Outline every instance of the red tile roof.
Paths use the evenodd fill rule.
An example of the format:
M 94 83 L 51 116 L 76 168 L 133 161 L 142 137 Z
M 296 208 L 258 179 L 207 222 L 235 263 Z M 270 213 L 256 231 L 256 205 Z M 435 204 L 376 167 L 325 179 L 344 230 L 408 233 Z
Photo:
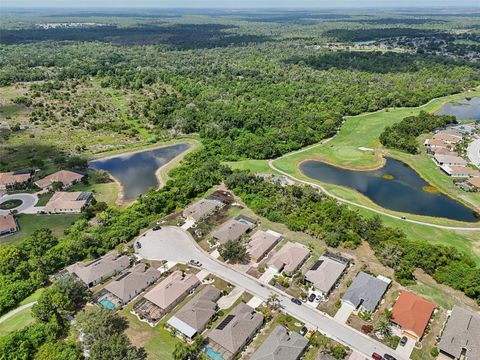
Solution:
M 401 326 L 403 330 L 409 331 L 421 338 L 429 322 L 431 316 L 435 308 L 434 304 L 410 292 L 404 291 L 400 295 L 392 310 L 392 321 Z

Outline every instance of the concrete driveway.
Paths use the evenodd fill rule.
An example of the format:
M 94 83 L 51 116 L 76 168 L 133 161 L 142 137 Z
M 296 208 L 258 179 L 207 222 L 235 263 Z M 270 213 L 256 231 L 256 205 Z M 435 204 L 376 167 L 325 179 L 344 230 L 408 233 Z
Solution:
M 386 346 L 350 327 L 337 321 L 320 311 L 304 305 L 297 305 L 291 302 L 291 297 L 285 293 L 258 280 L 246 274 L 237 272 L 225 264 L 213 258 L 199 247 L 189 233 L 177 227 L 164 227 L 160 230 L 149 231 L 139 238 L 142 245 L 140 249 L 136 249 L 144 258 L 154 260 L 167 260 L 187 263 L 191 258 L 200 261 L 203 268 L 234 285 L 249 290 L 247 291 L 265 302 L 272 293 L 276 293 L 280 301 L 280 305 L 284 311 L 332 338 L 337 340 L 369 357 L 374 352 L 381 354 L 389 353 L 399 360 L 404 360 L 408 359 Z
M 22 204 L 14 209 L 8 210 L 0 210 L 0 215 L 9 215 L 10 211 L 15 210 L 19 213 L 31 213 L 31 212 L 38 200 L 37 196 L 32 194 L 24 193 L 20 193 L 18 194 L 12 194 L 8 195 L 6 194 L 0 197 L 0 204 L 9 200 L 21 200 Z
M 353 306 L 349 304 L 345 303 L 342 302 L 340 309 L 337 312 L 334 317 L 335 320 L 342 323 L 346 323 L 346 322 L 353 311 L 355 310 Z

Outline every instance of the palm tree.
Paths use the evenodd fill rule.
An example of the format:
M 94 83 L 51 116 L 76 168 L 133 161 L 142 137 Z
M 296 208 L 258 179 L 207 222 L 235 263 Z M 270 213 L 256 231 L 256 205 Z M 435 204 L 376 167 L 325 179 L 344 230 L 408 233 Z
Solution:
M 276 310 L 278 308 L 279 304 L 279 298 L 277 294 L 275 293 L 271 293 L 268 298 L 267 300 L 267 304 L 272 310 Z
M 390 322 L 389 319 L 384 318 L 380 318 L 375 325 L 375 332 L 379 333 L 382 337 L 387 338 L 391 336 L 392 335 L 392 331 L 390 326 Z
M 191 350 L 189 346 L 182 342 L 183 343 L 177 343 L 174 350 L 172 355 L 175 360 L 189 360 L 191 356 Z

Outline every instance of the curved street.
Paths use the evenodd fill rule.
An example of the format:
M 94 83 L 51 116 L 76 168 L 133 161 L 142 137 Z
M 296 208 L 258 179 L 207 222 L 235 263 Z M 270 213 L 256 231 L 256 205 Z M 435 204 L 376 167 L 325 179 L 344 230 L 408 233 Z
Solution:
M 0 204 L 6 201 L 11 200 L 21 200 L 22 204 L 14 209 L 6 210 L 0 210 L 0 215 L 9 215 L 10 211 L 15 210 L 19 213 L 29 213 L 34 207 L 38 200 L 37 196 L 32 194 L 24 193 L 17 194 L 4 195 L 0 197 Z M 36 209 L 35 212 L 36 214 Z
M 480 167 L 480 137 L 477 136 L 469 145 L 467 149 L 467 155 L 469 159 L 475 166 Z
M 165 260 L 186 263 L 192 258 L 202 263 L 201 267 L 213 274 L 235 285 L 244 288 L 253 295 L 265 301 L 272 293 L 276 293 L 285 312 L 317 329 L 326 335 L 344 344 L 370 358 L 373 352 L 383 354 L 387 353 L 393 355 L 399 360 L 405 360 L 405 357 L 394 350 L 342 323 L 338 322 L 329 316 L 317 310 L 307 306 L 297 305 L 291 302 L 291 296 L 269 285 L 263 284 L 259 280 L 244 273 L 239 272 L 209 255 L 200 248 L 189 233 L 177 227 L 168 226 L 156 231 L 150 230 L 139 237 L 136 241 L 142 245 L 139 249 L 135 246 L 136 250 L 143 258 L 151 260 Z

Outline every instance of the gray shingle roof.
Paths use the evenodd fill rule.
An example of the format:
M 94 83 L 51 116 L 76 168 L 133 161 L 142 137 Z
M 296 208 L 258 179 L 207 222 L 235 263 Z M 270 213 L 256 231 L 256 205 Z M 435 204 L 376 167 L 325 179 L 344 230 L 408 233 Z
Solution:
M 308 345 L 308 340 L 297 333 L 290 332 L 289 330 L 279 324 L 251 358 L 251 360 L 298 360 Z
M 388 283 L 364 272 L 360 272 L 353 281 L 352 283 L 343 297 L 342 300 L 349 302 L 357 308 L 362 305 L 364 309 L 373 312 L 382 298 L 388 287 Z
M 225 244 L 228 240 L 239 240 L 243 234 L 245 234 L 250 228 L 250 226 L 237 220 L 229 220 L 221 226 L 218 230 L 213 233 L 213 237 L 221 244 Z
M 480 359 L 480 314 L 457 306 L 455 306 L 447 323 L 438 347 L 443 352 L 452 356 L 456 359 L 460 359 L 463 350 L 465 349 L 467 359 Z
M 196 221 L 198 221 L 214 212 L 215 210 L 224 206 L 222 202 L 218 200 L 208 199 L 202 199 L 187 207 L 183 212 L 183 216 L 187 218 L 191 218 Z
M 168 324 L 174 323 L 171 320 L 175 318 L 185 324 L 194 329 L 199 333 L 203 331 L 210 320 L 216 312 L 217 305 L 216 302 L 220 297 L 221 293 L 218 289 L 211 285 L 208 285 L 197 294 L 197 295 L 169 320 Z
M 259 313 L 255 312 L 253 308 L 243 303 L 240 303 L 227 315 L 232 317 L 231 321 L 226 326 L 221 329 L 217 328 L 213 329 L 207 337 L 234 355 L 240 350 L 263 323 L 264 317 Z
M 316 289 L 328 294 L 337 281 L 340 276 L 341 276 L 347 265 L 347 263 L 327 256 L 321 256 L 317 263 L 322 262 L 319 266 L 308 271 L 305 276 L 307 281 L 311 282 Z

